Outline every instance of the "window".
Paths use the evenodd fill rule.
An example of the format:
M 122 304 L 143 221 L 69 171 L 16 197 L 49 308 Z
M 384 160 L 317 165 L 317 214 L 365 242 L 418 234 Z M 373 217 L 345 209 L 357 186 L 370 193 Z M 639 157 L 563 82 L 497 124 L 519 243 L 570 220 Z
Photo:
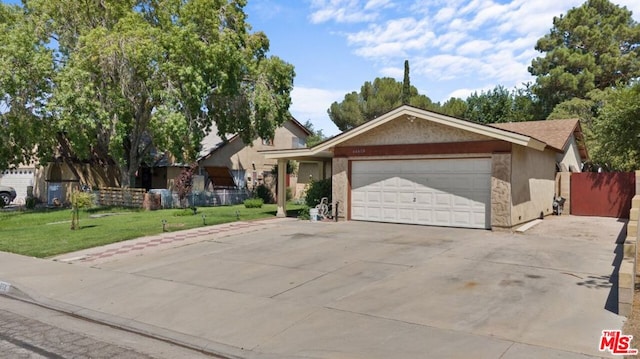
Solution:
M 306 146 L 306 141 L 304 138 L 294 137 L 292 139 L 292 148 L 305 148 Z
M 262 140 L 262 144 L 267 146 L 271 146 L 275 145 L 273 143 L 273 139 L 264 139 L 264 137 Z

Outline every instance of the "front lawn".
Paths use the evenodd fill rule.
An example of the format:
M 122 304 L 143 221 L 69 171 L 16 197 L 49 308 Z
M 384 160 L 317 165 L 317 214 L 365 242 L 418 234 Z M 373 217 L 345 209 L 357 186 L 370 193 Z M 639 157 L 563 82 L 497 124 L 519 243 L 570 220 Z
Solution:
M 71 220 L 71 209 L 46 210 L 19 212 L 0 212 L 0 250 L 30 256 L 42 258 L 145 236 L 161 233 L 163 229 L 162 221 L 166 220 L 166 231 L 176 231 L 203 226 L 203 213 L 207 225 L 212 225 L 243 220 L 250 220 L 274 217 L 276 212 L 276 205 L 271 204 L 258 208 L 246 208 L 242 205 L 199 208 L 194 216 L 192 210 L 172 209 L 153 211 L 147 211 L 118 208 L 106 208 L 80 212 L 80 230 L 70 230 Z M 288 204 L 287 209 L 290 215 L 301 207 Z

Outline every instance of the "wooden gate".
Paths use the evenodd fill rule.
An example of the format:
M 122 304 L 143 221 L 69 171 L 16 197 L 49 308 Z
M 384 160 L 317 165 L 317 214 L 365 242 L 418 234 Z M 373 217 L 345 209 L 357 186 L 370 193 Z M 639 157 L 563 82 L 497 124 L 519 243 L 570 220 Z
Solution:
M 570 186 L 571 214 L 582 216 L 600 216 L 605 217 L 628 218 L 631 206 L 631 201 L 635 194 L 635 173 L 621 172 L 602 173 L 585 172 L 581 173 L 572 173 Z

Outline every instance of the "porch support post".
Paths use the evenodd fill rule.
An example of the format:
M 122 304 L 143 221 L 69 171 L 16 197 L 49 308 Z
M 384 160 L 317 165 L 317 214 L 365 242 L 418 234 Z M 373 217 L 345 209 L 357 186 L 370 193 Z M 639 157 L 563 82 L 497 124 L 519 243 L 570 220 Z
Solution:
M 277 217 L 286 217 L 286 175 L 287 159 L 278 159 L 277 189 Z

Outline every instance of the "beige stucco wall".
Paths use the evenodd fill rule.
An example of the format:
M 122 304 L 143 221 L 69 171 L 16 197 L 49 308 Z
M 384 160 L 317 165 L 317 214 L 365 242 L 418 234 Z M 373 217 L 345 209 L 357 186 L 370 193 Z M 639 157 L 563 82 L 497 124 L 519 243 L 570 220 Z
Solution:
M 298 138 L 304 140 L 307 136 L 305 132 L 291 121 L 287 121 L 283 126 L 276 129 L 273 141 L 273 145 L 267 145 L 263 144 L 263 140 L 259 138 L 253 141 L 251 145 L 245 145 L 243 141 L 239 138 L 234 139 L 226 145 L 214 152 L 214 154 L 200 162 L 201 167 L 215 166 L 216 167 L 227 167 L 231 169 L 242 170 L 246 170 L 245 177 L 252 177 L 252 173 L 255 165 L 255 172 L 260 176 L 264 172 L 270 172 L 278 161 L 266 159 L 264 155 L 258 152 L 264 150 L 291 149 Z
M 564 164 L 569 172 L 581 172 L 581 159 L 575 138 L 572 134 L 566 146 L 565 152 L 556 154 L 556 161 Z
M 346 206 L 348 203 L 348 193 L 349 189 L 348 178 L 348 158 L 334 158 L 332 165 L 333 172 L 332 175 L 332 203 L 340 202 L 338 218 L 341 220 L 346 219 Z
M 322 162 L 300 162 L 298 170 L 298 184 L 307 184 L 311 182 L 311 180 L 316 180 L 320 179 L 321 170 Z
M 562 213 L 566 215 L 570 214 L 571 208 L 571 198 L 570 194 L 571 172 L 557 172 L 556 175 L 555 188 L 554 193 L 558 196 L 563 197 L 565 200 Z
M 391 145 L 389 144 L 410 144 L 433 143 L 487 140 L 491 138 L 424 120 L 416 119 L 412 122 L 404 117 L 400 118 L 390 121 L 363 134 L 347 141 L 339 146 Z
M 499 153 L 492 155 L 491 199 L 491 227 L 511 227 L 511 166 L 511 153 Z
M 540 217 L 541 213 L 547 215 L 552 213 L 552 207 L 555 189 L 555 152 L 551 150 L 539 151 L 520 146 L 513 145 L 512 152 L 511 192 L 512 198 L 511 221 L 511 227 Z

